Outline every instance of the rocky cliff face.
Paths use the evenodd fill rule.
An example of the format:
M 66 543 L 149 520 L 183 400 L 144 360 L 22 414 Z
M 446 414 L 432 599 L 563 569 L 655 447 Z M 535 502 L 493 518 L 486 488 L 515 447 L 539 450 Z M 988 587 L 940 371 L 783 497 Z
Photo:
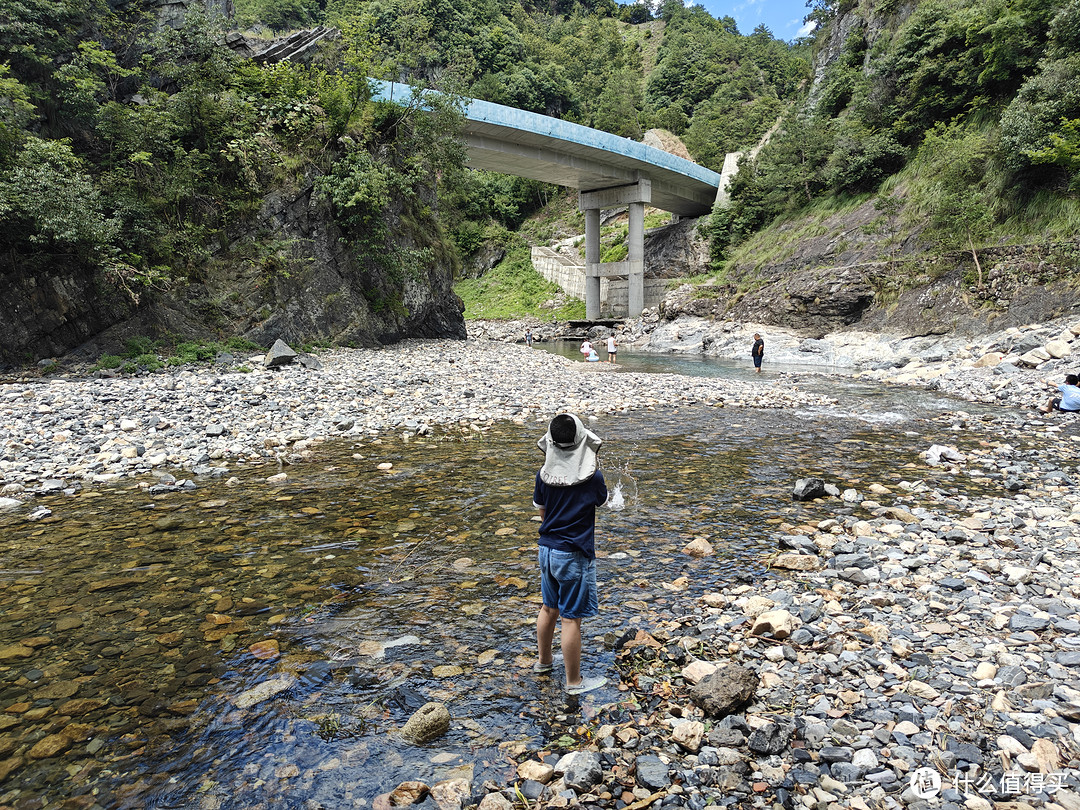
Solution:
M 178 28 L 182 26 L 189 8 L 194 7 L 203 7 L 210 15 L 221 15 L 231 19 L 234 12 L 232 0 L 144 0 L 143 5 L 156 15 L 159 29 L 164 28 Z M 126 5 L 134 5 L 133 2 Z
M 670 278 L 693 275 L 704 271 L 709 257 L 709 242 L 698 233 L 698 219 L 684 219 L 673 224 L 648 230 L 645 235 L 644 243 L 646 276 L 650 278 Z
M 966 250 L 941 255 L 917 233 L 909 232 L 870 202 L 811 224 L 797 220 L 778 227 L 768 255 L 756 254 L 735 263 L 729 271 L 730 282 L 695 288 L 687 285 L 670 293 L 660 308 L 660 316 L 670 321 L 686 315 L 781 326 L 813 337 L 848 328 L 910 335 L 947 334 L 971 335 L 1080 313 L 1080 302 L 1069 280 L 1080 254 L 1080 242 L 984 248 L 978 252 L 985 272 L 984 285 L 979 288 L 972 256 Z
M 56 264 L 46 267 L 27 266 L 16 258 L 6 257 L 10 260 L 0 266 L 0 287 L 4 292 L 0 299 L 0 365 L 18 365 L 61 354 L 130 314 L 132 307 L 123 294 L 112 288 L 107 279 L 97 272 L 80 266 Z
M 863 70 L 868 70 L 874 46 L 883 34 L 897 27 L 913 13 L 918 4 L 917 0 L 905 0 L 899 3 L 884 4 L 877 0 L 858 0 L 847 5 L 846 9 L 835 18 L 814 57 L 812 82 L 806 108 L 811 109 L 817 107 L 827 70 L 844 54 L 844 47 L 852 35 L 861 35 L 866 43 Z M 881 10 L 882 5 L 890 6 L 885 11 Z
M 257 218 L 216 255 L 203 277 L 173 288 L 142 307 L 134 316 L 100 333 L 80 348 L 80 355 L 94 357 L 117 346 L 129 337 L 176 334 L 206 338 L 237 334 L 265 347 L 280 338 L 291 344 L 320 343 L 372 347 L 411 337 L 466 338 L 461 301 L 452 291 L 452 257 L 446 252 L 433 222 L 424 223 L 426 231 L 404 223 L 411 213 L 399 207 L 387 212 L 395 242 L 390 250 L 425 251 L 429 258 L 399 276 L 351 252 L 326 205 L 315 197 L 311 185 L 295 194 L 274 193 L 267 198 Z
M 219 304 L 223 316 L 245 337 L 264 346 L 278 337 L 295 342 L 322 340 L 339 344 L 373 346 L 411 337 L 466 337 L 461 302 L 451 289 L 453 274 L 452 262 L 431 219 L 418 228 L 403 222 L 411 213 L 399 207 L 387 212 L 394 241 L 391 250 L 426 251 L 429 258 L 418 261 L 400 276 L 354 254 L 346 246 L 326 204 L 314 198 L 310 186 L 295 196 L 274 195 L 266 200 L 254 234 L 271 227 L 276 235 L 286 237 L 268 272 L 266 262 L 259 268 L 234 262 L 228 250 L 220 273 L 203 286 L 204 296 L 219 301 L 223 292 L 235 302 Z
M 400 207 L 386 212 L 395 241 L 388 249 L 423 253 L 425 258 L 403 272 L 389 271 L 349 250 L 327 206 L 314 197 L 310 186 L 295 194 L 274 193 L 267 198 L 258 217 L 218 252 L 201 277 L 155 294 L 146 294 L 138 307 L 105 277 L 80 267 L 28 268 L 17 263 L 0 267 L 0 286 L 6 293 L 0 300 L 0 365 L 20 365 L 73 351 L 88 360 L 122 348 L 126 339 L 137 336 L 215 339 L 237 334 L 266 347 L 279 337 L 293 344 L 317 342 L 372 347 L 411 337 L 466 338 L 461 301 L 452 291 L 453 259 L 445 247 L 434 221 Z

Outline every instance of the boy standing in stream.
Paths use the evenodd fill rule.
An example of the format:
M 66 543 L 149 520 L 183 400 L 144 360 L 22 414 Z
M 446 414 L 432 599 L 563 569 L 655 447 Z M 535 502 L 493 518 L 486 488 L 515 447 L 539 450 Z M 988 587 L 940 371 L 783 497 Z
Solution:
M 607 680 L 602 677 L 583 678 L 581 672 L 581 620 L 598 615 L 595 555 L 595 511 L 607 501 L 608 491 L 598 464 L 598 452 L 603 440 L 585 428 L 577 416 L 563 412 L 552 419 L 545 436 L 538 441 L 538 446 L 545 454 L 545 463 L 536 475 L 533 501 L 541 517 L 538 552 L 543 603 L 536 621 L 538 660 L 532 669 L 541 675 L 553 671 L 552 645 L 556 623 L 561 621 L 561 645 L 564 662 L 567 694 L 580 694 L 601 687 Z

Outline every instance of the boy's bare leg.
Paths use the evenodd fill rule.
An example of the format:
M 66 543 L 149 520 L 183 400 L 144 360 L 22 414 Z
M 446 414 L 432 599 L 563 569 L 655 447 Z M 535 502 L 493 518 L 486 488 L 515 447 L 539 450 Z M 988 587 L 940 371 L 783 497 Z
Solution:
M 568 619 L 564 617 L 561 621 L 561 645 L 564 661 L 566 684 L 573 687 L 582 681 L 580 669 L 581 655 L 581 619 Z
M 541 608 L 536 621 L 537 633 L 537 647 L 539 663 L 545 665 L 552 663 L 552 646 L 555 628 L 560 615 L 558 609 L 544 605 Z M 564 645 L 565 643 L 565 623 L 564 625 Z

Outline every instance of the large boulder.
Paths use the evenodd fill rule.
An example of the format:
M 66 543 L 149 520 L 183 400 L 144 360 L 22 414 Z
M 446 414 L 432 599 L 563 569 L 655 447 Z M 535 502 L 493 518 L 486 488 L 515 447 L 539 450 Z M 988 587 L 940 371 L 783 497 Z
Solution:
M 263 364 L 266 368 L 274 368 L 289 364 L 295 361 L 298 355 L 295 351 L 279 338 L 274 343 L 264 357 Z
M 1061 340 L 1049 340 L 1042 348 L 1053 358 L 1061 359 L 1067 357 L 1071 354 L 1071 347 L 1069 343 Z
M 739 711 L 752 701 L 759 684 L 759 679 L 756 673 L 739 665 L 729 665 L 704 678 L 691 689 L 690 697 L 711 718 L 721 718 Z

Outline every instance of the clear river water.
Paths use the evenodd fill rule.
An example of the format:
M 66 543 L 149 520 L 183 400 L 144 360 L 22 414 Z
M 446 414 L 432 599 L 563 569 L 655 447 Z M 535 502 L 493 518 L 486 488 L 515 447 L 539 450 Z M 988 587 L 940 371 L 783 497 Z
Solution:
M 829 392 L 836 405 L 793 412 L 696 407 L 600 417 L 591 427 L 606 440 L 601 455 L 610 486 L 620 485 L 626 507 L 597 517 L 601 616 L 585 623 L 585 671 L 609 676 L 609 686 L 579 698 L 566 698 L 558 679 L 533 676 L 534 622 L 539 603 L 531 494 L 543 424 L 503 424 L 484 431 L 457 429 L 407 441 L 391 433 L 376 441 L 339 441 L 319 446 L 317 462 L 287 468 L 287 482 L 268 484 L 273 468 L 238 470 L 239 487 L 208 479 L 194 492 L 152 496 L 128 484 L 41 499 L 54 515 L 34 523 L 17 514 L 0 516 L 0 805 L 57 807 L 180 808 L 362 807 L 406 779 L 432 782 L 463 775 L 478 783 L 512 777 L 507 743 L 539 750 L 624 700 L 605 639 L 686 612 L 706 592 L 742 582 L 769 584 L 762 558 L 776 548 L 776 526 L 830 518 L 838 506 L 791 503 L 791 486 L 797 478 L 817 474 L 841 487 L 866 488 L 879 474 L 913 463 L 932 442 L 965 443 L 934 415 L 972 406 L 934 394 L 872 387 L 834 378 L 762 374 L 762 383 L 797 384 Z M 449 734 L 425 746 L 410 746 L 395 733 L 415 710 L 431 699 L 447 704 L 453 719 Z M 747 369 L 698 359 L 619 356 L 625 369 L 748 376 Z M 718 555 L 698 561 L 680 552 L 687 541 L 708 537 Z

